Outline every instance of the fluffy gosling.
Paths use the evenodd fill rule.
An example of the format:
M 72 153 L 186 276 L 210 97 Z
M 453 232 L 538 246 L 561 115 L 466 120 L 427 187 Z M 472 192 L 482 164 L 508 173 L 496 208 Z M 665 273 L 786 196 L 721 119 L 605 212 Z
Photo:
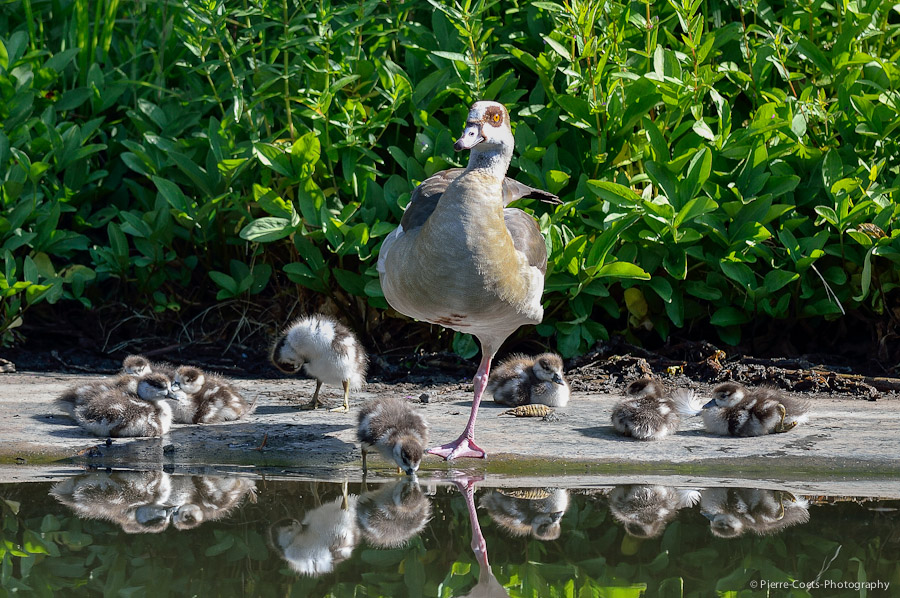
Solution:
M 513 355 L 501 362 L 490 375 L 487 390 L 493 397 L 495 402 L 513 407 L 525 404 L 534 403 L 544 404 L 553 407 L 563 407 L 568 403 L 570 396 L 570 389 L 563 377 L 563 361 L 559 355 L 552 353 L 546 353 L 532 357 L 519 354 Z
M 282 373 L 295 374 L 303 367 L 306 374 L 316 379 L 317 384 L 312 400 L 304 409 L 317 409 L 319 404 L 318 397 L 322 384 L 342 385 L 344 392 L 344 405 L 331 411 L 349 412 L 349 391 L 360 389 L 364 385 L 368 362 L 367 354 L 357 338 L 346 326 L 328 316 L 317 314 L 300 318 L 287 327 L 274 343 L 270 356 L 272 362 Z
M 367 471 L 367 451 L 376 449 L 385 459 L 394 461 L 398 467 L 408 475 L 414 475 L 419 467 L 428 438 L 427 424 L 422 416 L 414 412 L 405 400 L 394 398 L 384 398 L 368 402 L 359 412 L 357 436 L 361 444 L 364 476 Z

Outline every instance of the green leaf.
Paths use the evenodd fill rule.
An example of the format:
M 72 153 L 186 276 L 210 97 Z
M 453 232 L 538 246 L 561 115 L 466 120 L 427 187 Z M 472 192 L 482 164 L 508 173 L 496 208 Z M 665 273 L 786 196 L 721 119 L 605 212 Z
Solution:
M 629 262 L 617 261 L 603 266 L 598 270 L 596 275 L 599 277 L 607 277 L 629 279 L 649 280 L 651 278 L 648 273 L 638 266 Z
M 767 273 L 764 280 L 764 286 L 769 293 L 773 293 L 793 281 L 799 279 L 799 274 L 795 272 L 790 272 L 783 270 L 774 270 Z
M 749 321 L 749 316 L 735 307 L 727 306 L 718 309 L 710 318 L 710 323 L 716 326 L 728 326 L 744 324 Z
M 268 243 L 288 236 L 294 232 L 295 228 L 287 218 L 269 217 L 263 217 L 255 220 L 243 228 L 240 232 L 239 236 L 246 240 L 261 243 Z

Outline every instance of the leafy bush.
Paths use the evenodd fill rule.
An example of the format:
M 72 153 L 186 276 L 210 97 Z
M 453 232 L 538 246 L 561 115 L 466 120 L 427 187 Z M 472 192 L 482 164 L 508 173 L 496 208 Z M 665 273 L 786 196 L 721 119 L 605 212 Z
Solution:
M 73 298 L 87 307 L 114 300 L 162 312 L 233 298 L 326 297 L 360 325 L 374 327 L 373 308 L 391 318 L 374 270 L 379 245 L 399 220 L 413 186 L 436 171 L 465 162 L 451 147 L 468 106 L 474 99 L 496 99 L 510 107 L 518 146 L 510 172 L 522 181 L 560 194 L 565 203 L 553 209 L 522 202 L 537 215 L 551 251 L 544 322 L 536 331 L 568 357 L 615 332 L 668 336 L 677 329 L 710 323 L 726 343 L 738 343 L 747 324 L 762 320 L 833 319 L 849 311 L 868 319 L 893 317 L 900 256 L 897 198 L 900 71 L 893 54 L 898 31 L 890 6 L 874 1 L 838 5 L 729 1 L 702 12 L 700 1 L 575 3 L 415 2 L 306 3 L 292 0 L 235 7 L 216 0 L 179 4 L 43 3 L 21 0 L 0 7 L 0 239 L 5 267 L 0 275 L 0 332 L 7 343 L 29 305 Z M 452 345 L 463 354 L 475 351 L 473 343 L 457 336 Z

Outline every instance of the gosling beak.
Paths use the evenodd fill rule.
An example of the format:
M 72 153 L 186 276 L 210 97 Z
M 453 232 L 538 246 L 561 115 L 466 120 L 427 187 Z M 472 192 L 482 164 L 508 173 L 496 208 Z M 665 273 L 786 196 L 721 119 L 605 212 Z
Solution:
M 702 409 L 705 409 L 717 406 L 716 400 L 714 399 L 703 405 Z
M 178 400 L 178 396 L 174 390 L 170 388 L 171 389 L 167 389 L 166 393 L 166 397 L 171 399 Z
M 558 373 L 554 373 L 554 374 L 551 380 L 556 384 L 559 385 L 564 385 L 564 382 L 562 378 Z
M 707 512 L 701 511 L 701 513 L 704 517 L 710 521 L 714 521 L 715 515 Z
M 454 144 L 454 149 L 457 151 L 471 149 L 476 145 L 485 140 L 481 133 L 481 129 L 479 123 L 467 123 L 461 136 Z

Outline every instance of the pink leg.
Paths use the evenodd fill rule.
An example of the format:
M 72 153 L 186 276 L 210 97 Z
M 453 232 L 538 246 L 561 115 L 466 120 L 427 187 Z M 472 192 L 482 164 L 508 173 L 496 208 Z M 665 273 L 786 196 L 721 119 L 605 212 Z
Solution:
M 470 521 L 472 532 L 472 537 L 471 546 L 480 565 L 484 569 L 489 569 L 486 543 L 478 520 L 474 497 L 475 482 L 484 478 L 462 478 L 460 479 L 453 479 L 454 483 L 465 499 Z
M 453 442 L 429 449 L 429 453 L 444 457 L 447 461 L 458 457 L 486 458 L 487 454 L 474 443 L 474 429 L 477 413 L 482 396 L 487 384 L 493 352 L 489 354 L 485 351 L 474 379 L 474 398 L 468 422 L 461 436 Z

